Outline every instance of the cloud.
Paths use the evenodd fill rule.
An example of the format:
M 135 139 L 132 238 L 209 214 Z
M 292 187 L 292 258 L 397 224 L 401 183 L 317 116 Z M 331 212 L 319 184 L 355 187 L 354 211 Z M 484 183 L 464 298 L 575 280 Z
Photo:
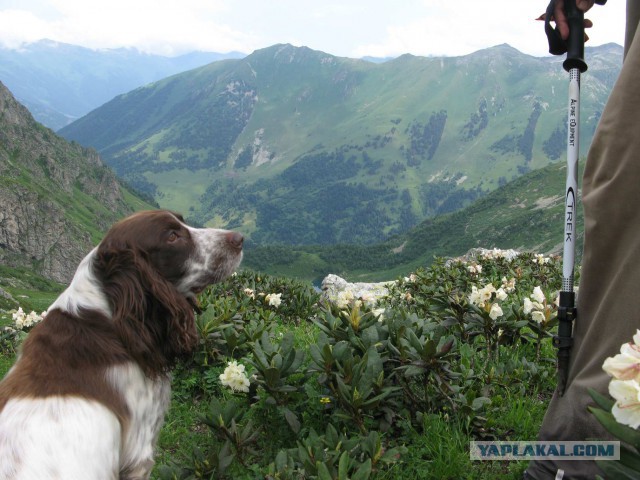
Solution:
M 47 38 L 66 43 L 77 44 L 92 48 L 111 48 L 127 46 L 135 46 L 143 51 L 171 55 L 199 49 L 220 51 L 243 50 L 257 40 L 251 36 L 217 21 L 217 17 L 227 8 L 226 2 L 219 0 L 113 0 L 99 3 L 85 0 L 51 0 L 48 5 L 56 12 L 43 17 L 29 11 L 16 9 L 0 11 L 0 26 L 5 44 L 16 44 Z
M 407 52 L 425 55 L 462 55 L 471 53 L 480 49 L 504 43 L 508 43 L 517 48 L 525 43 L 527 38 L 535 38 L 536 32 L 543 53 L 547 46 L 541 24 L 535 21 L 539 8 L 534 2 L 513 4 L 508 20 L 491 6 L 491 2 L 484 2 L 461 0 L 454 2 L 427 1 L 423 2 L 423 9 L 417 17 L 405 23 L 387 26 L 386 36 L 382 42 L 362 45 L 355 49 L 355 56 L 369 55 L 382 57 L 398 55 Z
M 395 56 L 406 53 L 421 55 L 462 55 L 505 42 L 524 52 L 534 55 L 546 54 L 546 42 L 541 23 L 534 20 L 544 9 L 544 3 L 518 0 L 459 0 L 455 1 L 431 0 L 351 0 L 347 2 L 335 0 L 241 0 L 0 0 L 0 42 L 12 47 L 45 38 L 92 48 L 134 47 L 147 52 L 171 55 L 196 50 L 224 52 L 235 50 L 247 53 L 277 43 L 294 43 L 342 56 Z M 595 24 L 591 32 L 591 46 L 612 41 L 623 43 L 624 1 L 610 2 L 604 7 L 594 7 L 588 14 Z
M 475 0 L 460 0 L 453 2 L 444 2 L 440 0 L 423 0 L 411 19 L 388 25 L 381 41 L 373 43 L 367 43 L 354 47 L 353 57 L 372 56 L 380 57 L 395 56 L 408 52 L 419 55 L 446 55 L 453 56 L 469 54 L 478 50 L 500 44 L 507 43 L 521 51 L 532 55 L 541 56 L 547 54 L 548 49 L 543 27 L 543 23 L 535 20 L 547 8 L 544 3 L 501 0 L 486 2 Z M 594 7 L 586 16 L 594 20 L 595 26 L 589 33 L 591 40 L 588 45 L 598 45 L 612 41 L 622 44 L 624 36 L 624 2 L 610 2 L 604 7 Z

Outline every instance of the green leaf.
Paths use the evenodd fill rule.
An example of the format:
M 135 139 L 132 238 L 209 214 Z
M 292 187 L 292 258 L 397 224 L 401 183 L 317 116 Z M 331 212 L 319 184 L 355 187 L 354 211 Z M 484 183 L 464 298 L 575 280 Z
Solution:
M 423 352 L 422 356 L 425 360 L 429 360 L 435 356 L 437 352 L 437 347 L 436 343 L 432 340 L 431 339 L 427 340 L 423 348 Z
M 255 343 L 253 350 L 256 366 L 260 369 L 265 369 L 270 367 L 269 361 L 267 359 L 264 352 L 259 343 Z
M 338 480 L 348 480 L 348 475 L 347 477 L 349 464 L 350 463 L 348 454 L 345 450 L 340 457 L 338 471 Z
M 284 470 L 288 465 L 288 458 L 286 450 L 280 450 L 275 459 L 275 465 L 276 469 L 280 472 Z
M 615 402 L 614 400 L 601 394 L 593 389 L 589 387 L 588 391 L 593 400 L 603 409 L 610 412 Z
M 235 456 L 231 449 L 230 442 L 226 441 L 224 445 L 220 451 L 218 455 L 218 466 L 221 474 L 223 473 L 234 460 Z
M 418 366 L 414 365 L 409 365 L 405 367 L 401 367 L 404 369 L 404 376 L 407 377 L 415 376 L 424 374 L 427 370 L 423 367 Z
M 486 405 L 491 403 L 490 399 L 486 397 L 478 397 L 473 400 L 471 407 L 474 411 L 478 410 L 482 408 Z
M 285 407 L 282 409 L 285 419 L 291 428 L 294 433 L 299 433 L 301 425 L 296 414 L 289 409 Z
M 333 480 L 330 473 L 328 468 L 325 463 L 321 463 L 320 461 L 317 461 L 316 464 L 318 475 L 319 480 Z
M 346 341 L 340 341 L 334 345 L 332 350 L 333 358 L 337 360 L 342 362 L 346 360 L 351 354 L 350 350 L 349 345 Z
M 309 346 L 309 353 L 311 357 L 311 358 L 318 366 L 322 366 L 324 365 L 324 361 L 321 350 L 320 349 L 316 344 L 313 344 Z
M 615 461 L 596 461 L 596 463 L 601 470 L 606 474 L 606 478 L 620 480 L 637 480 L 639 477 L 639 472 L 623 465 L 619 462 Z
M 276 387 L 280 380 L 280 372 L 277 368 L 273 367 L 268 367 L 264 372 L 265 383 L 271 387 Z
M 596 417 L 601 424 L 612 434 L 617 438 L 626 443 L 631 445 L 637 449 L 640 448 L 640 432 L 625 425 L 618 423 L 612 414 L 601 409 L 593 407 L 589 407 L 589 409 Z
M 371 474 L 372 468 L 372 462 L 369 457 L 358 469 L 351 478 L 351 480 L 368 480 Z
M 634 451 L 630 449 L 623 444 L 620 444 L 620 462 L 627 467 L 639 473 L 640 475 L 640 456 L 637 451 Z
M 288 330 L 284 335 L 281 341 L 280 346 L 280 351 L 285 352 L 289 352 L 292 348 L 294 344 L 294 336 L 292 331 Z

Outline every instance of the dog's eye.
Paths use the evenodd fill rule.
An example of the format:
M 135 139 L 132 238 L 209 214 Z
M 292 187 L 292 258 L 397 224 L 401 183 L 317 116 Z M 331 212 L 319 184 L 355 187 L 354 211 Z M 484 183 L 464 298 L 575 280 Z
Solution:
M 172 231 L 169 236 L 168 238 L 168 242 L 171 243 L 173 243 L 178 240 L 179 237 L 178 236 L 176 232 Z

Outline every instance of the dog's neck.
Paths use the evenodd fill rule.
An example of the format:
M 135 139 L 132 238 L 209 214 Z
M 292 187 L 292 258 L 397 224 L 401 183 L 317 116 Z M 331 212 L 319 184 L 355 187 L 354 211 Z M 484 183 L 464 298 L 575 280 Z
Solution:
M 50 309 L 58 308 L 63 311 L 78 316 L 81 309 L 96 310 L 110 318 L 112 315 L 111 309 L 107 298 L 101 287 L 101 283 L 94 273 L 93 262 L 98 248 L 94 248 L 82 261 L 79 265 L 71 282 L 67 289 L 58 297 L 50 307 Z

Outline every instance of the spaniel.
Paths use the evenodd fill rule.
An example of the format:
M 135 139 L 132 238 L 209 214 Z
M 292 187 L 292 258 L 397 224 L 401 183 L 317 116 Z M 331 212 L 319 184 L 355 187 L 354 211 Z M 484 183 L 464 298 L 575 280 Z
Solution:
M 239 233 L 215 229 L 198 229 L 187 226 L 181 216 L 164 210 L 137 213 L 115 224 L 102 241 L 80 264 L 70 285 L 51 306 L 44 320 L 31 331 L 23 345 L 17 361 L 0 384 L 0 480 L 119 480 L 148 479 L 154 462 L 153 452 L 170 400 L 170 370 L 177 360 L 193 351 L 198 341 L 194 317 L 197 294 L 210 284 L 223 280 L 235 270 L 241 261 L 243 238 Z

